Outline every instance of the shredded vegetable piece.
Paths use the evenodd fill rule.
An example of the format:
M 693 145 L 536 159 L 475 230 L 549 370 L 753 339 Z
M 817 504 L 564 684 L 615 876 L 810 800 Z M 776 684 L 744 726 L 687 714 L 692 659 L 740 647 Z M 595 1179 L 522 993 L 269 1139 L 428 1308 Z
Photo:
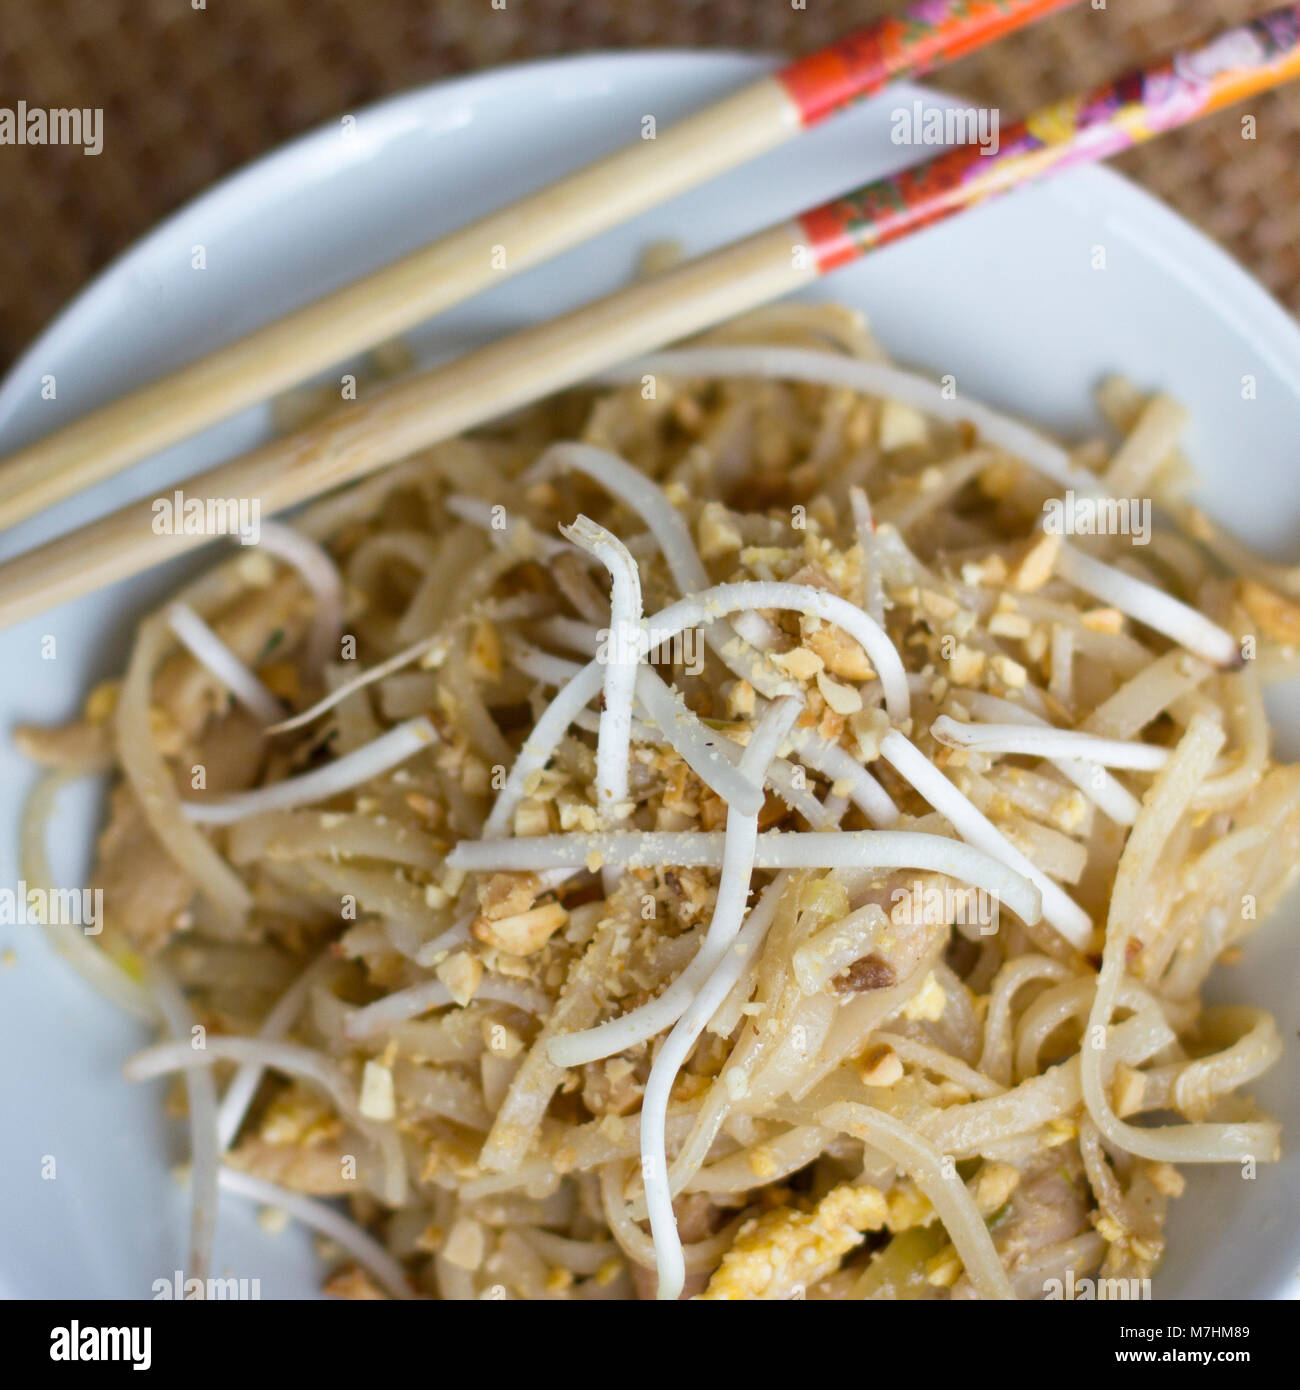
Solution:
M 249 1174 L 223 1166 L 219 1172 L 220 1185 L 232 1193 L 249 1198 L 263 1206 L 283 1210 L 290 1216 L 334 1242 L 359 1262 L 394 1299 L 405 1300 L 413 1297 L 404 1269 L 383 1247 L 360 1226 L 349 1220 L 333 1207 Z
M 1092 923 L 1086 912 L 1075 903 L 1019 850 L 909 741 L 895 730 L 891 730 L 881 741 L 881 754 L 951 823 L 963 839 L 1006 865 L 1033 885 L 1041 896 L 1043 914 L 1075 948 L 1084 949 L 1091 934 Z
M 190 1182 L 192 1194 L 191 1230 L 188 1278 L 206 1281 L 212 1263 L 212 1249 L 217 1217 L 219 1150 L 216 1089 L 211 1074 L 190 1068 L 185 1075 L 191 1138 Z M 190 1046 L 195 1027 L 194 1016 L 179 987 L 155 961 L 149 968 L 149 979 L 169 1032 L 183 1046 Z
M 930 733 L 939 744 L 985 752 L 1018 754 L 1068 760 L 1086 760 L 1102 766 L 1154 771 L 1164 766 L 1169 756 L 1168 750 L 1153 746 L 1103 738 L 1084 733 L 1008 724 L 970 725 L 959 723 L 947 716 L 940 716 L 931 726 Z
M 183 803 L 184 813 L 193 823 L 211 825 L 230 825 L 249 816 L 275 810 L 284 810 L 329 799 L 349 789 L 383 774 L 436 742 L 437 734 L 428 717 L 419 716 L 377 738 L 373 742 L 318 769 L 253 791 Z
M 905 831 L 887 832 L 863 831 L 806 835 L 769 831 L 756 837 L 755 866 L 760 869 L 801 868 L 883 869 L 892 867 L 926 869 L 962 878 L 996 895 L 1030 924 L 1039 920 L 1042 898 L 1032 875 L 1006 863 L 1004 856 L 942 836 Z M 447 858 L 451 868 L 473 871 L 532 871 L 613 863 L 634 868 L 656 864 L 722 867 L 724 835 L 710 832 L 616 832 L 607 834 L 538 836 L 521 840 L 462 842 Z
M 281 716 L 282 708 L 278 700 L 240 660 L 198 614 L 186 604 L 176 601 L 168 611 L 168 621 L 173 632 L 190 653 L 217 678 L 238 701 L 263 724 L 271 724 Z
M 1100 601 L 1108 604 L 1218 666 L 1234 669 L 1242 664 L 1241 649 L 1233 636 L 1187 605 L 1147 583 L 1082 553 L 1072 546 L 1061 544 L 1056 560 L 1056 570 L 1063 578 Z
M 647 1085 L 644 1106 L 649 1108 L 650 1122 L 641 1124 L 640 1148 L 647 1208 L 654 1238 L 659 1300 L 675 1300 L 681 1296 L 686 1268 L 672 1205 L 664 1143 L 668 1097 L 678 1071 L 718 1007 L 722 1004 L 766 935 L 787 880 L 779 876 L 770 886 L 723 959 L 717 962 L 672 1030 L 659 1053 Z
M 563 532 L 573 543 L 595 556 L 610 573 L 612 585 L 609 648 L 602 661 L 605 667 L 602 712 L 599 725 L 596 761 L 597 812 L 605 824 L 620 820 L 628 795 L 628 764 L 632 731 L 632 714 L 638 670 L 643 654 L 640 627 L 642 613 L 640 580 L 637 565 L 627 548 L 605 529 L 581 515 Z M 606 892 L 612 892 L 617 882 L 612 877 L 606 880 Z
M 1102 490 L 1094 477 L 1070 464 L 1068 453 L 1037 432 L 968 398 L 947 395 L 940 384 L 890 365 L 801 349 L 780 349 L 761 347 L 713 347 L 680 349 L 653 354 L 602 373 L 601 381 L 640 381 L 644 376 L 658 374 L 681 377 L 769 377 L 842 387 L 903 402 L 936 417 L 953 423 L 970 422 L 983 438 L 1033 466 L 1046 477 L 1065 486 L 1095 494 Z
M 431 637 L 423 639 L 373 667 L 340 684 L 327 695 L 307 709 L 268 727 L 267 734 L 278 734 L 292 731 L 310 724 L 358 691 L 377 682 L 417 661 L 432 649 L 445 641 L 443 634 L 439 633 Z
M 259 524 L 259 544 L 261 548 L 283 560 L 297 571 L 312 593 L 316 605 L 311 630 L 305 649 L 306 660 L 311 669 L 318 670 L 337 655 L 343 622 L 344 588 L 341 572 L 325 548 L 291 527 L 275 520 L 266 519 Z

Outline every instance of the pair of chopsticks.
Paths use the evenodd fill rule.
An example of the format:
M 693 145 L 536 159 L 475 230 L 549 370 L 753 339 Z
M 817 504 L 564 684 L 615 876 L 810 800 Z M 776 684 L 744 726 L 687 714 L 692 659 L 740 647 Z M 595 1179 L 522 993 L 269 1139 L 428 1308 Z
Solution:
M 402 382 L 303 429 L 191 478 L 183 490 L 190 500 L 249 499 L 271 515 L 641 354 L 798 289 L 876 247 L 1072 164 L 1100 159 L 1300 74 L 1300 4 L 1277 9 L 1086 95 L 1052 105 L 1003 130 L 996 154 L 965 146 L 815 207 L 795 218 Z M 637 147 L 590 167 L 71 425 L 0 464 L 0 524 L 10 523 L 185 436 L 498 281 L 488 252 L 496 243 L 514 247 L 512 270 L 536 262 L 778 143 L 898 76 L 915 74 L 1063 6 L 1072 0 L 952 0 L 923 4 L 784 69 Z M 0 566 L 0 627 L 156 565 L 209 538 L 154 532 L 152 502 L 147 498 Z
M 799 132 L 898 79 L 917 75 L 1077 0 L 919 0 L 914 6 L 763 78 L 724 100 L 612 155 L 263 327 L 252 334 L 83 417 L 0 463 L 0 530 L 138 461 L 406 330 L 504 280 L 794 138 Z M 490 253 L 497 245 L 506 249 L 505 268 Z

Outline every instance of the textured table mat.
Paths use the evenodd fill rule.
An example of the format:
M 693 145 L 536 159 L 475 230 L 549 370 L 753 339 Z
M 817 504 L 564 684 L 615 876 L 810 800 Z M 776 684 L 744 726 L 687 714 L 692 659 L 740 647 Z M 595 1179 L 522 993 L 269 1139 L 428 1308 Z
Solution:
M 92 160 L 77 148 L 0 145 L 0 362 L 8 362 L 91 275 L 157 220 L 226 172 L 319 122 L 415 84 L 502 62 L 581 50 L 646 46 L 717 46 L 799 54 L 814 49 L 890 7 L 877 0 L 753 0 L 507 0 L 500 10 L 489 0 L 203 0 L 83 0 L 0 0 L 0 106 L 103 108 L 105 148 Z M 1300 310 L 1300 83 L 1124 155 L 1116 164 L 1215 237 L 1294 310 Z M 1000 105 L 1009 115 L 1086 86 L 1267 6 L 1269 0 L 1081 0 L 1079 5 L 945 71 L 941 83 L 975 101 Z M 1256 139 L 1242 139 L 1242 109 L 1256 116 Z

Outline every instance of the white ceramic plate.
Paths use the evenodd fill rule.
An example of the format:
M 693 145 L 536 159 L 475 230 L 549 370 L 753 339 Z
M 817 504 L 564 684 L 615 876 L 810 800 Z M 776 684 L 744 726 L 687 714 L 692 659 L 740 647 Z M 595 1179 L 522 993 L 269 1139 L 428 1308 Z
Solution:
M 585 57 L 500 70 L 418 91 L 359 114 L 353 139 L 330 126 L 255 164 L 181 211 L 108 269 L 46 332 L 0 388 L 0 446 L 7 449 L 420 243 L 639 136 L 644 113 L 667 121 L 735 88 L 766 66 L 759 58 L 720 54 L 641 53 Z M 956 376 L 960 389 L 1073 436 L 1098 425 L 1089 391 L 1109 371 L 1173 392 L 1197 412 L 1189 448 L 1213 512 L 1280 558 L 1300 532 L 1300 497 L 1293 482 L 1300 428 L 1300 329 L 1231 260 L 1163 207 L 1109 171 L 1084 169 L 961 218 L 833 276 L 820 292 L 862 307 L 895 358 Z M 145 1297 L 182 1262 L 187 1198 L 170 1173 L 184 1141 L 162 1118 L 160 1087 L 132 1088 L 120 1078 L 123 1059 L 146 1038 L 51 956 L 36 927 L 0 928 L 0 944 L 17 958 L 0 972 L 0 1054 L 5 1057 L 0 1125 L 0 1296 Z M 696 254 L 918 156 L 889 142 L 890 110 L 920 94 L 906 91 L 875 99 L 790 146 L 447 314 L 417 339 L 432 352 L 451 352 L 622 284 L 648 240 L 675 236 Z M 1286 1297 L 1300 1262 L 1300 1091 L 1295 1085 L 1300 966 L 1293 911 L 1284 911 L 1251 942 L 1245 963 L 1221 974 L 1218 989 L 1276 1011 L 1288 1055 L 1256 1091 L 1286 1122 L 1287 1159 L 1248 1183 L 1233 1170 L 1196 1172 L 1173 1214 L 1170 1254 L 1157 1283 L 1157 1296 Z M 72 716 L 90 682 L 121 671 L 134 613 L 177 581 L 175 566 L 0 633 L 3 724 Z M 262 437 L 266 415 L 253 411 L 0 538 L 0 556 L 12 554 L 109 506 L 148 493 Z M 298 1230 L 266 1235 L 243 1200 L 222 1196 L 217 1272 L 260 1280 L 263 1297 L 312 1295 L 319 1275 L 309 1240 Z M 85 882 L 99 793 L 66 794 L 52 843 L 65 883 Z M 16 821 L 31 770 L 0 741 L 0 887 L 16 886 Z M 1274 700 L 1285 757 L 1300 754 L 1300 713 L 1294 694 Z M 57 399 L 42 400 L 41 378 L 56 379 Z M 207 269 L 191 269 L 194 246 L 205 247 Z M 1255 400 L 1241 398 L 1245 375 L 1256 378 Z M 1105 247 L 1105 270 L 1092 269 L 1096 246 Z

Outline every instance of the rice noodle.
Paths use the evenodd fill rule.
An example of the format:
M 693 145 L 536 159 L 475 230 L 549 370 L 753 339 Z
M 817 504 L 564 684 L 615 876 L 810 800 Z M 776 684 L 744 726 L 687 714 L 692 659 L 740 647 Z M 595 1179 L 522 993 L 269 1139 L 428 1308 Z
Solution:
M 876 1034 L 878 1042 L 889 1047 L 903 1063 L 944 1078 L 973 1097 L 986 1099 L 1001 1093 L 1004 1087 L 958 1057 L 938 1046 L 934 1046 L 910 1037 L 883 1030 Z
M 171 772 L 156 743 L 151 715 L 150 691 L 155 667 L 168 644 L 169 632 L 160 614 L 142 622 L 121 692 L 117 713 L 117 745 L 123 773 L 135 794 L 148 825 L 173 862 L 189 875 L 224 921 L 233 925 L 242 921 L 252 902 L 248 887 L 201 832 L 187 818 Z
M 308 995 L 325 971 L 335 963 L 332 956 L 326 953 L 318 957 L 295 980 L 266 1015 L 258 1032 L 260 1038 L 270 1041 L 280 1040 L 288 1032 L 306 1003 Z M 223 1152 L 229 1148 L 236 1136 L 264 1074 L 264 1067 L 255 1063 L 244 1063 L 235 1073 L 222 1096 L 216 1122 L 219 1149 Z M 202 1073 L 187 1072 L 187 1077 Z
M 187 1277 L 206 1283 L 212 1260 L 212 1248 L 217 1216 L 219 1149 L 216 1088 L 211 1074 L 189 1067 L 185 1073 L 191 1141 L 190 1182 L 192 1197 L 190 1248 Z M 156 961 L 150 964 L 148 978 L 169 1031 L 178 1044 L 188 1047 L 196 1030 L 194 1016 L 178 986 Z
M 1154 474 L 1177 444 L 1188 423 L 1187 412 L 1180 404 L 1161 393 L 1146 403 L 1121 447 L 1112 459 L 1103 479 L 1104 485 L 1112 496 L 1125 498 L 1141 496 L 1149 485 Z
M 864 393 L 902 401 L 927 414 L 955 424 L 970 422 L 985 440 L 1034 467 L 1047 478 L 1093 496 L 1101 490 L 1093 475 L 1072 466 L 1067 452 L 1030 428 L 977 402 L 947 395 L 939 384 L 887 364 L 799 349 L 719 347 L 678 349 L 649 355 L 599 374 L 602 381 L 640 381 L 646 374 L 685 377 L 727 377 L 756 376 L 846 387 Z
M 1154 870 L 1156 858 L 1223 744 L 1224 732 L 1210 721 L 1199 716 L 1192 721 L 1165 768 L 1159 774 L 1126 846 L 1112 896 L 1102 966 L 1088 1023 L 1088 1039 L 1104 1036 L 1123 976 L 1134 899 Z M 1241 1157 L 1277 1158 L 1279 1129 L 1272 1122 L 1179 1125 L 1142 1129 L 1117 1118 L 1102 1083 L 1102 1049 L 1088 1042 L 1081 1051 L 1083 1091 L 1089 1114 L 1106 1140 L 1139 1156 L 1176 1162 L 1231 1161 Z
M 913 1129 L 887 1113 L 861 1104 L 839 1103 L 828 1107 L 818 1118 L 825 1127 L 850 1133 L 888 1156 L 912 1178 L 937 1211 L 972 1283 L 983 1297 L 1005 1300 L 1015 1296 L 978 1208 L 955 1170 L 947 1177 L 941 1154 Z
M 930 1111 L 921 1118 L 919 1128 L 943 1153 L 962 1158 L 994 1153 L 1011 1137 L 1024 1134 L 1061 1119 L 1078 1108 L 1083 1095 L 1081 1060 L 1078 1053 L 998 1095 L 961 1106 Z M 1133 1067 L 1173 1042 L 1175 1035 L 1156 1007 L 1150 1007 L 1114 1028 L 1108 1039 L 1108 1069 L 1119 1060 Z
M 551 1012 L 513 1079 L 479 1157 L 480 1165 L 489 1172 L 510 1172 L 521 1165 L 541 1124 L 551 1097 L 562 1081 L 565 1072 L 550 1059 L 549 1049 L 552 1039 L 563 1033 L 581 1030 L 594 1020 L 598 1007 L 592 984 L 604 970 L 615 947 L 625 911 L 624 890 L 621 886 L 609 916 L 601 921 L 581 957 L 573 964 Z
M 611 1160 L 601 1169 L 600 1182 L 603 1211 L 620 1248 L 632 1260 L 643 1267 L 653 1269 L 655 1265 L 655 1248 L 651 1237 L 644 1233 L 632 1217 L 630 1205 L 623 1200 L 624 1166 L 623 1162 Z M 733 1221 L 717 1233 L 702 1240 L 682 1247 L 682 1260 L 685 1271 L 708 1270 L 715 1266 L 730 1245 L 740 1221 Z
M 857 960 L 866 956 L 881 933 L 887 930 L 888 918 L 879 903 L 869 902 L 858 909 L 814 932 L 793 952 L 792 965 L 794 974 L 804 992 L 810 995 L 820 991 L 829 980 Z
M 158 1015 L 157 1003 L 124 967 L 74 923 L 46 920 L 42 925 L 44 934 L 54 950 L 93 988 L 129 1016 L 144 1022 L 154 1022 Z M 49 773 L 36 781 L 24 807 L 20 823 L 19 861 L 22 879 L 29 889 L 49 893 L 54 890 L 54 877 L 49 865 L 46 846 L 48 827 L 58 794 L 71 779 L 63 774 Z
M 697 1172 L 684 1187 L 686 1191 L 703 1191 L 711 1193 L 743 1192 L 752 1187 L 757 1165 L 772 1179 L 779 1179 L 799 1171 L 818 1158 L 826 1147 L 831 1132 L 815 1126 L 792 1126 L 778 1137 L 766 1139 L 752 1149 L 745 1149 L 708 1165 Z
M 369 1122 L 360 1112 L 351 1087 L 340 1068 L 322 1054 L 301 1045 L 264 1039 L 207 1035 L 197 1047 L 190 1038 L 159 1044 L 136 1053 L 124 1066 L 124 1074 L 129 1081 L 145 1081 L 178 1070 L 185 1072 L 226 1061 L 270 1067 L 305 1079 L 324 1091 L 343 1116 L 376 1145 L 384 1164 L 382 1191 L 385 1199 L 399 1206 L 404 1199 L 407 1179 L 398 1137 Z M 212 1132 L 216 1134 L 214 1109 Z
M 1282 1044 L 1274 1019 L 1263 1011 L 1251 1009 L 1229 1009 L 1209 1012 L 1221 1022 L 1225 1014 L 1244 1024 L 1236 1041 L 1223 1050 L 1192 1062 L 1180 1071 L 1173 1088 L 1173 1102 L 1179 1112 L 1191 1118 L 1207 1115 L 1220 1097 L 1255 1079 L 1276 1062 L 1282 1054 Z
M 506 642 L 504 648 L 507 659 L 522 673 L 544 684 L 559 687 L 569 680 L 583 668 L 580 664 L 545 651 L 515 636 L 511 636 Z
M 832 306 L 792 303 L 609 374 L 627 387 L 567 392 L 335 494 L 267 533 L 266 556 L 227 555 L 140 626 L 123 684 L 100 686 L 66 729 L 23 729 L 23 745 L 46 767 L 119 771 L 93 883 L 105 891 L 100 944 L 51 882 L 42 829 L 60 778 L 40 781 L 23 820 L 22 866 L 48 939 L 107 994 L 153 1022 L 159 1007 L 134 981 L 157 962 L 175 1032 L 192 1011 L 209 1033 L 160 1043 L 127 1063 L 131 1078 L 185 1072 L 195 1137 L 195 1195 L 210 1194 L 217 1150 L 235 1144 L 219 1180 L 326 1230 L 362 1267 L 330 1291 L 581 1301 L 703 1291 L 705 1298 L 928 1298 L 1040 1296 L 1048 1279 L 1148 1277 L 1164 1249 L 1171 1162 L 1274 1157 L 1276 1133 L 1247 1092 L 1282 1052 L 1279 1028 L 1258 1008 L 1203 1004 L 1206 975 L 1300 873 L 1300 772 L 1273 760 L 1261 680 L 1287 668 L 1290 574 L 1236 556 L 1181 502 L 1180 409 L 1111 382 L 1102 401 L 1126 440 L 1063 448 L 1034 429 L 888 364 L 859 317 Z M 1058 486 L 1098 500 L 1144 479 L 1185 526 L 1131 552 L 1106 535 L 1062 546 L 1041 524 Z M 178 648 L 168 612 L 195 614 L 202 665 Z M 265 1180 L 350 1198 L 352 1219 Z M 1239 662 L 1235 622 L 1262 644 L 1261 664 Z M 204 1264 L 211 1204 L 199 1201 L 194 1262 Z M 282 719 L 262 683 L 311 706 Z M 361 1143 L 360 1186 L 337 1162 Z M 213 1114 L 214 1065 L 234 1074 Z
M 548 559 L 573 552 L 572 546 L 540 533 L 512 518 L 507 518 L 503 527 L 497 527 L 493 505 L 480 499 L 453 493 L 443 497 L 443 504 L 452 515 L 472 525 L 488 531 L 494 538 L 499 537 L 525 556 L 533 554 Z
M 885 621 L 885 602 L 881 572 L 875 556 L 874 536 L 875 523 L 867 493 L 860 487 L 851 487 L 849 493 L 858 544 L 862 553 L 863 583 L 863 607 L 875 622 L 883 626 Z

